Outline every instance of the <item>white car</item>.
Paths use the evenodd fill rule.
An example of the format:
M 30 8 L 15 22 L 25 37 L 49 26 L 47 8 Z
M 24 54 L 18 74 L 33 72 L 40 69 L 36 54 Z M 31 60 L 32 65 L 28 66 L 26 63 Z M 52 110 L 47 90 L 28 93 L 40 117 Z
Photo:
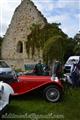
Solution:
M 4 75 L 8 74 L 11 74 L 12 73 L 12 69 L 4 60 L 0 60 L 0 74 L 6 74 Z
M 65 73 L 71 73 L 72 69 L 73 69 L 73 65 L 78 63 L 80 58 L 80 56 L 71 56 L 71 58 L 70 56 L 64 66 Z
M 14 77 L 15 78 L 16 77 L 16 74 L 15 71 L 4 60 L 0 60 L 0 81 L 4 81 L 5 82 L 7 81 L 7 77 L 8 79 L 12 77 Z M 5 78 L 6 78 L 6 79 Z M 6 80 L 6 81 L 5 81 Z
M 10 95 L 14 94 L 14 92 L 11 86 L 8 84 L 1 81 L 0 84 L 0 115 L 1 115 L 6 107 L 9 103 L 10 97 Z

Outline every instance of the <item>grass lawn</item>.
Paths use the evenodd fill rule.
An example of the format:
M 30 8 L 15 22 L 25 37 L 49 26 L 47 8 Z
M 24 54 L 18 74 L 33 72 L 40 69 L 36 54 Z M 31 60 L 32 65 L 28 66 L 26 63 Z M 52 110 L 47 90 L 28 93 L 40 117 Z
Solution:
M 36 93 L 32 93 L 28 95 L 20 96 L 12 99 L 11 102 L 6 111 L 5 116 L 7 115 L 8 116 L 14 117 L 16 118 L 12 118 L 10 119 L 13 120 L 17 120 L 17 116 L 20 117 L 19 120 L 22 120 L 24 116 L 25 117 L 24 120 L 80 120 L 80 88 L 76 88 L 72 89 L 72 87 L 70 90 L 66 90 L 63 100 L 63 101 L 56 103 L 50 103 L 44 100 L 40 95 Z M 10 120 L 9 118 L 5 118 L 8 120 Z

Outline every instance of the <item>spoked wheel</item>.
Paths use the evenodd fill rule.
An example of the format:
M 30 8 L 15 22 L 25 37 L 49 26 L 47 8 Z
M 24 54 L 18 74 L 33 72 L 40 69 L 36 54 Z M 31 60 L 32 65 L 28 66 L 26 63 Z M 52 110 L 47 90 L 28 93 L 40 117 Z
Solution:
M 55 85 L 52 85 L 48 86 L 46 89 L 45 87 L 44 93 L 46 100 L 50 101 L 48 102 L 54 102 L 52 103 L 59 101 L 61 97 L 61 93 L 60 89 L 56 86 Z

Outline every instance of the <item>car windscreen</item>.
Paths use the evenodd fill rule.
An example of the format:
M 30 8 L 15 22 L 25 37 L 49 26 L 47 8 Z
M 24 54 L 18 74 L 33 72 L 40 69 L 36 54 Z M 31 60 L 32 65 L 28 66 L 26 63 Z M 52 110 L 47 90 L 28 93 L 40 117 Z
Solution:
M 74 64 L 78 63 L 79 60 L 75 59 L 71 59 L 66 62 L 69 64 Z
M 0 68 L 9 68 L 9 67 L 4 61 L 0 61 Z

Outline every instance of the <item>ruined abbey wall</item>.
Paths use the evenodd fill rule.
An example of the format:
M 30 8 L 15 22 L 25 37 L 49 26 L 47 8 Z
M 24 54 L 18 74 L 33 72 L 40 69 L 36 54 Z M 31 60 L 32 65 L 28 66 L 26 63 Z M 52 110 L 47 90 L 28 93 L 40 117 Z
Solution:
M 33 3 L 32 1 L 28 0 L 23 0 L 21 3 L 16 9 L 13 16 L 10 24 L 5 35 L 4 40 L 2 45 L 2 49 L 1 54 L 2 52 L 2 58 L 8 62 L 8 64 L 12 65 L 16 68 L 23 68 L 24 66 L 24 64 L 33 63 L 37 62 L 37 60 L 42 58 L 42 52 L 40 52 L 40 56 L 39 57 L 37 52 L 38 51 L 36 51 L 34 59 L 33 60 L 31 55 L 29 59 L 26 51 L 26 45 L 27 37 L 30 33 L 31 31 L 30 29 L 33 24 L 41 24 L 41 27 L 43 27 L 47 22 L 45 18 L 44 17 Z M 19 45 L 21 45 L 22 49 L 21 47 L 22 50 L 20 51 Z

